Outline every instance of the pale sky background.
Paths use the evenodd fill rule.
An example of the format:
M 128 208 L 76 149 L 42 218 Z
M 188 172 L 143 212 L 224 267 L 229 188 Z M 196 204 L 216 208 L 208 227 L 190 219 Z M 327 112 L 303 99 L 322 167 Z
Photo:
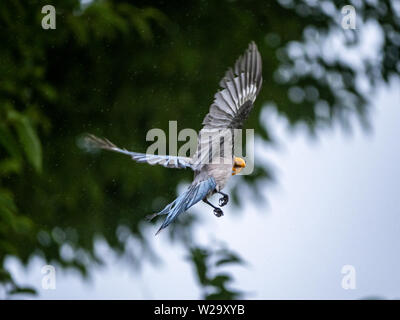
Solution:
M 259 184 L 268 204 L 255 202 L 246 188 L 241 195 L 245 200 L 240 214 L 236 214 L 238 209 L 229 203 L 225 208 L 225 216 L 217 219 L 205 204 L 199 204 L 190 213 L 202 216 L 201 222 L 194 229 L 197 242 L 209 245 L 216 239 L 224 242 L 246 261 L 247 265 L 226 267 L 235 279 L 231 286 L 247 293 L 243 298 L 256 299 L 358 299 L 377 295 L 389 299 L 400 298 L 400 244 L 399 240 L 400 222 L 400 144 L 400 80 L 394 78 L 388 86 L 382 86 L 370 94 L 372 131 L 368 133 L 353 120 L 353 133 L 345 133 L 340 126 L 319 133 L 318 139 L 313 140 L 301 129 L 290 131 L 285 120 L 268 108 L 260 120 L 269 126 L 278 142 L 278 149 L 257 142 L 256 161 L 266 162 L 275 169 L 277 181 L 275 185 Z M 89 282 L 76 273 L 57 270 L 57 290 L 45 290 L 41 288 L 41 268 L 45 263 L 36 257 L 25 270 L 14 258 L 9 258 L 6 263 L 18 283 L 37 287 L 40 299 L 199 299 L 201 294 L 192 266 L 185 260 L 186 252 L 182 246 L 170 242 L 166 232 L 154 237 L 157 225 L 143 225 L 145 233 L 163 262 L 155 265 L 145 259 L 139 271 L 124 259 L 116 257 L 108 247 L 99 240 L 98 248 L 107 261 L 107 266 L 94 268 Z M 343 58 L 356 61 L 363 53 L 371 56 L 371 50 L 380 39 L 379 32 L 369 31 L 359 51 L 346 53 Z M 344 290 L 341 286 L 342 277 L 341 270 L 344 265 L 354 265 L 356 272 L 356 290 Z

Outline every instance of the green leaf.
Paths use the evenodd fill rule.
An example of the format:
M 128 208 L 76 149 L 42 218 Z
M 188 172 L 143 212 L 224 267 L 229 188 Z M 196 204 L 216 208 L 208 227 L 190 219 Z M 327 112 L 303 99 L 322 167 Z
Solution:
M 231 252 L 229 252 L 226 250 L 221 250 L 221 251 L 217 253 L 221 256 L 223 256 L 214 264 L 217 266 L 233 263 L 239 263 L 237 264 L 243 263 L 242 259 L 237 255 Z
M 240 292 L 228 290 L 222 290 L 206 295 L 205 298 L 207 300 L 232 300 L 240 298 L 241 294 Z
M 30 164 L 34 167 L 37 172 L 41 172 L 42 168 L 42 153 L 41 144 L 36 132 L 31 123 L 30 119 L 22 114 L 15 111 L 16 110 L 11 110 L 8 114 L 9 118 L 12 122 L 16 130 L 24 151 Z
M 10 155 L 16 158 L 20 158 L 20 152 L 18 148 L 18 145 L 10 131 L 5 124 L 1 123 L 0 126 L 0 145 L 1 145 L 8 151 Z
M 17 211 L 17 208 L 12 197 L 9 193 L 2 191 L 0 194 L 0 207 L 2 208 L 6 208 L 12 211 Z
M 30 287 L 17 287 L 9 291 L 8 292 L 9 295 L 20 294 L 30 294 L 35 295 L 37 294 L 36 290 Z
M 6 230 L 12 230 L 18 234 L 27 233 L 32 230 L 33 224 L 32 220 L 28 217 L 21 215 L 17 214 L 17 208 L 11 196 L 4 193 L 0 193 L 0 232 L 4 232 Z M 0 244 L 4 246 L 4 243 Z
M 11 158 L 7 158 L 1 161 L 0 162 L 0 175 L 6 175 L 14 173 L 20 173 L 21 171 L 21 162 L 19 159 Z
M 209 256 L 209 252 L 200 248 L 195 247 L 190 249 L 190 260 L 194 263 L 199 280 L 202 285 L 206 285 L 209 281 L 207 277 L 207 260 Z
M 0 283 L 10 282 L 11 284 L 13 281 L 11 275 L 8 271 L 2 268 L 0 268 Z
M 216 287 L 223 288 L 224 288 L 226 282 L 228 282 L 232 280 L 232 278 L 227 274 L 222 274 L 218 275 L 211 280 L 209 284 Z

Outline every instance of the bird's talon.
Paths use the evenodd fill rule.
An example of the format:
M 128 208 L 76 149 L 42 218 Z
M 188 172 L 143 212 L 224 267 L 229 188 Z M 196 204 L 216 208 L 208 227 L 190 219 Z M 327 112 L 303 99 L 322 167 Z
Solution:
M 228 203 L 229 199 L 228 195 L 225 195 L 219 199 L 219 205 L 220 207 L 224 206 Z
M 218 208 L 215 208 L 214 210 L 214 214 L 216 217 L 220 217 L 224 215 L 222 210 Z

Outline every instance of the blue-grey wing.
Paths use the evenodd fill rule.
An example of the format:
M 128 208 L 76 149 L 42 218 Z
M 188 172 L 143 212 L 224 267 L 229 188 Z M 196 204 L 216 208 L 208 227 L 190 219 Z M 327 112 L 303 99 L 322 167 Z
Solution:
M 248 118 L 249 114 L 253 107 L 253 104 L 262 86 L 262 62 L 260 54 L 255 43 L 251 42 L 248 48 L 242 56 L 238 58 L 233 69 L 229 69 L 223 78 L 220 82 L 221 90 L 216 93 L 214 97 L 214 101 L 210 107 L 209 112 L 203 120 L 204 129 L 213 129 L 242 128 L 244 121 Z
M 214 96 L 214 100 L 210 107 L 209 112 L 205 117 L 203 121 L 203 127 L 200 131 L 196 153 L 193 156 L 193 170 L 200 170 L 203 165 L 207 163 L 216 156 L 215 150 L 221 150 L 226 146 L 231 146 L 230 155 L 225 155 L 225 157 L 231 157 L 233 153 L 233 139 L 234 129 L 241 129 L 252 109 L 256 98 L 262 87 L 262 63 L 261 56 L 255 43 L 251 42 L 248 48 L 242 56 L 238 58 L 233 68 L 230 68 L 220 82 L 221 89 Z M 224 141 L 222 145 L 221 141 Z
M 147 163 L 151 165 L 161 165 L 165 167 L 172 168 L 191 168 L 191 158 L 185 157 L 174 156 L 166 155 L 154 155 L 135 152 L 130 151 L 118 147 L 108 140 L 99 138 L 93 135 L 88 134 L 85 138 L 85 143 L 87 147 L 93 149 L 93 148 L 100 149 L 108 150 L 124 154 L 129 156 L 137 162 L 142 163 Z
M 150 218 L 160 215 L 168 215 L 159 229 L 156 234 L 173 222 L 180 214 L 186 211 L 195 204 L 205 198 L 208 194 L 214 190 L 216 186 L 216 181 L 212 176 L 207 179 L 191 184 L 188 189 L 183 193 L 176 198 L 173 202 L 169 204 L 161 211 L 151 216 Z

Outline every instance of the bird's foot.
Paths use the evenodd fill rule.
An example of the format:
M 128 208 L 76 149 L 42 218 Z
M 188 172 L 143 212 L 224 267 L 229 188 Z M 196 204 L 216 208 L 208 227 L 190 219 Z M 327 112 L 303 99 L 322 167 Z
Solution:
M 221 207 L 226 205 L 229 201 L 229 196 L 225 194 L 219 199 L 219 206 Z
M 220 217 L 224 215 L 222 210 L 219 208 L 215 208 L 214 210 L 214 214 L 216 217 Z

